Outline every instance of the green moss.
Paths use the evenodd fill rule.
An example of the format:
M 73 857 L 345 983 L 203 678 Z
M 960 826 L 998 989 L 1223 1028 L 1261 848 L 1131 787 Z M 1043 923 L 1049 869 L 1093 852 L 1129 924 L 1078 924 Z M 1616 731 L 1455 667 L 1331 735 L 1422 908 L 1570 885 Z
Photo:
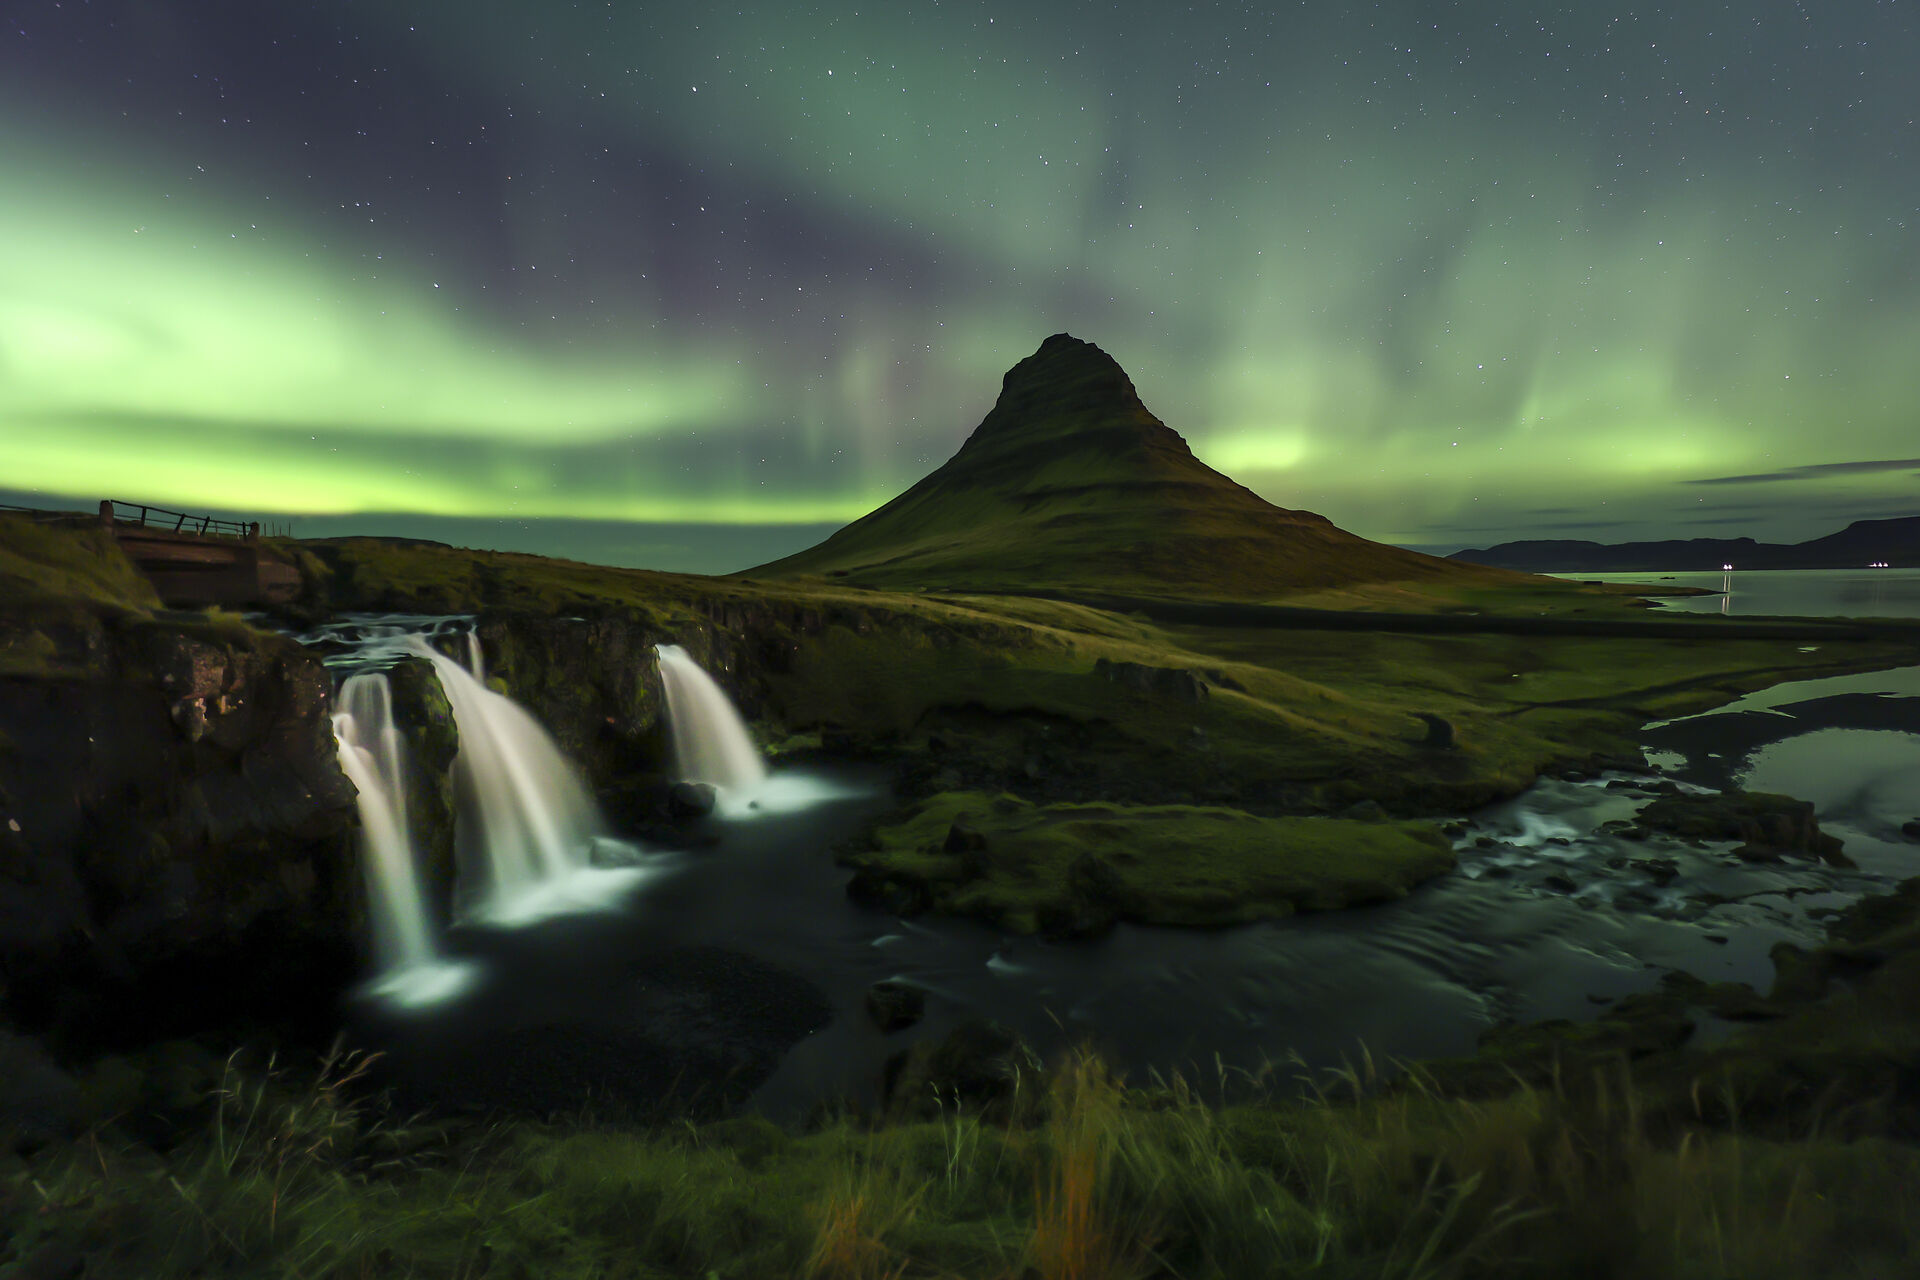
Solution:
M 1187 806 L 1035 805 L 1011 796 L 945 793 L 920 805 L 902 822 L 875 830 L 872 848 L 843 858 L 873 880 L 920 886 L 935 910 L 980 916 L 1022 934 L 1092 915 L 1171 925 L 1221 925 L 1395 898 L 1455 865 L 1449 843 L 1426 823 L 1376 823 L 1326 818 L 1266 818 L 1230 809 Z
M 110 533 L 93 521 L 39 522 L 24 514 L 0 513 L 0 596 L 12 607 L 78 603 L 122 612 L 143 613 L 161 606 L 151 585 L 118 546 Z

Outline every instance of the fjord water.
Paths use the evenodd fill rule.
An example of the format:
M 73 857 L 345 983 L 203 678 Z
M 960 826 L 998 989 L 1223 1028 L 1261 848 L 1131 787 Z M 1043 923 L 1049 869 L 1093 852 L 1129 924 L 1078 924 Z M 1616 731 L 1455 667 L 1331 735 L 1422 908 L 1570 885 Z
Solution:
M 1724 571 L 1700 572 L 1573 573 L 1554 575 L 1576 580 L 1698 588 L 1715 594 L 1658 599 L 1661 608 L 1686 612 L 1724 613 L 1730 616 L 1824 616 L 1900 618 L 1920 617 L 1920 568 L 1824 570 L 1741 570 L 1737 565 L 1730 575 Z

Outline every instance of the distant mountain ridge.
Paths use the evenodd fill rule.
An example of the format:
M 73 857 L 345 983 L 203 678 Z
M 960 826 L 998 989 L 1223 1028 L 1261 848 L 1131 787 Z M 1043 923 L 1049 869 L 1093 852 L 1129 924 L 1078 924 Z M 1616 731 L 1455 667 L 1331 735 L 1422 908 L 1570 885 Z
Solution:
M 1881 561 L 1893 567 L 1920 567 L 1920 516 L 1887 519 L 1855 521 L 1836 533 L 1797 544 L 1761 543 L 1751 538 L 1648 541 L 1610 544 L 1576 540 L 1523 540 L 1455 552 L 1449 559 L 1481 565 L 1540 572 L 1706 571 L 1731 564 L 1740 569 L 1855 569 Z
M 1121 366 L 1099 347 L 1055 333 L 1007 373 L 995 406 L 950 460 L 899 496 L 808 550 L 744 572 L 757 577 L 824 575 L 874 587 L 1019 590 L 1045 587 L 1258 600 L 1309 590 L 1374 583 L 1483 584 L 1508 581 L 1511 575 L 1367 541 L 1315 513 L 1279 508 L 1196 459 L 1183 438 L 1146 409 Z

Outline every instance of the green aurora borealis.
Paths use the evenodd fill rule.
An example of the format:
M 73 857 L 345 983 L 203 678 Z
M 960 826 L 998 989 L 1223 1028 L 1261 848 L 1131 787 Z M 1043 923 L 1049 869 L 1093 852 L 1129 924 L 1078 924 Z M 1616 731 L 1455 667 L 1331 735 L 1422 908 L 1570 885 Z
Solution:
M 887 499 L 948 457 L 990 407 L 1005 369 L 1061 329 L 1102 345 L 1201 457 L 1282 506 L 1311 508 L 1370 538 L 1444 549 L 1517 537 L 1816 536 L 1858 517 L 1914 514 L 1920 450 L 1919 17 L 1907 4 L 1563 5 L 1388 3 L 1171 9 L 1157 4 L 702 5 L 365 4 L 32 3 L 11 8 L 0 45 L 0 499 L 89 503 L 106 496 L 296 521 L 296 532 L 427 532 L 437 517 L 492 521 L 492 544 L 716 572 L 791 551 Z M 565 546 L 537 532 L 549 520 L 573 521 Z M 705 543 L 696 525 L 741 526 Z

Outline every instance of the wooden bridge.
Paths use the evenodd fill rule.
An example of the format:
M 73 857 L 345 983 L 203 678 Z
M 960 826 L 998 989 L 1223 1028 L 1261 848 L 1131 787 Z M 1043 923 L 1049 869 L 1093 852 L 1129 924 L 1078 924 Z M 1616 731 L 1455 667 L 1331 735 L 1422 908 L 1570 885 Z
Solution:
M 111 499 L 99 503 L 97 520 L 152 583 L 165 605 L 184 607 L 225 606 L 285 603 L 299 596 L 302 581 L 298 569 L 285 555 L 261 542 L 259 524 L 227 521 Z M 30 510 L 35 518 L 78 524 L 96 519 L 83 512 Z

